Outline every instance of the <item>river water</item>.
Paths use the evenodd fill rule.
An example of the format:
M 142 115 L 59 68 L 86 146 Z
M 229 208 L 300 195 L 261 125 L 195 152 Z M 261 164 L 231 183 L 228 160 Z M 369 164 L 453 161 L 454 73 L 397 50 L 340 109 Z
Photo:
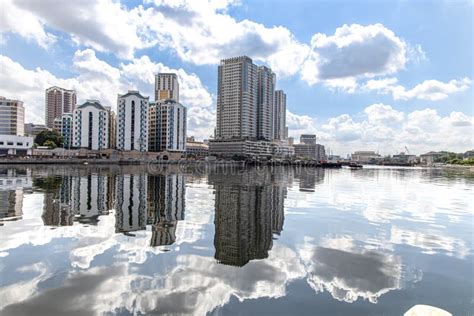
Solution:
M 0 166 L 0 315 L 116 315 L 144 314 L 239 315 L 401 315 L 415 304 L 428 304 L 442 308 L 456 315 L 474 315 L 473 234 L 473 211 L 474 175 L 433 169 L 367 168 L 360 170 L 277 167 L 234 169 L 160 167 L 154 166 Z

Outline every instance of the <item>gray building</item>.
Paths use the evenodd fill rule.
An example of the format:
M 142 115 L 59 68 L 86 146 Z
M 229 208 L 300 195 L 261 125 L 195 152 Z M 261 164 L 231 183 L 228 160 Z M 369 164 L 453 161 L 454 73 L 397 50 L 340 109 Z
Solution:
M 273 140 L 274 136 L 273 126 L 274 98 L 276 78 L 275 74 L 273 73 L 271 69 L 265 66 L 260 66 L 258 69 L 258 93 L 257 97 L 258 101 L 257 120 L 257 135 L 258 139 L 267 140 Z
M 274 100 L 273 123 L 273 131 L 274 139 L 283 140 L 287 139 L 286 115 L 286 94 L 281 90 L 276 90 L 274 94 Z
M 218 67 L 218 87 L 217 106 L 216 139 L 230 139 L 234 138 L 245 139 L 253 139 L 257 137 L 257 110 L 258 70 L 257 66 L 253 64 L 252 59 L 246 56 L 223 59 Z

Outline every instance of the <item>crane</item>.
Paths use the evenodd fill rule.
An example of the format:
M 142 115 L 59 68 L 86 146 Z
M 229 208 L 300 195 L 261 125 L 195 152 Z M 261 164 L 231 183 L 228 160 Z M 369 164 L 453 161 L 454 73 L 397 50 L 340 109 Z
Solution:
M 411 154 L 410 153 L 408 149 L 406 145 L 405 147 L 407 154 Z

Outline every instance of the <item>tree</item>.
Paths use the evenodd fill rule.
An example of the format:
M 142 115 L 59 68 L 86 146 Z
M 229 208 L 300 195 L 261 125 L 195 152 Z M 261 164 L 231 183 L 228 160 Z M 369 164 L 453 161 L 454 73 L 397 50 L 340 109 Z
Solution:
M 56 143 L 54 141 L 50 140 L 46 140 L 43 144 L 43 146 L 46 146 L 50 148 L 51 149 L 53 149 L 57 147 Z
M 39 133 L 35 138 L 34 142 L 40 146 L 47 146 L 51 147 L 51 144 L 44 144 L 48 141 L 50 141 L 54 143 L 54 144 L 53 148 L 57 147 L 61 147 L 63 144 L 63 138 L 57 131 L 53 130 L 44 130 Z

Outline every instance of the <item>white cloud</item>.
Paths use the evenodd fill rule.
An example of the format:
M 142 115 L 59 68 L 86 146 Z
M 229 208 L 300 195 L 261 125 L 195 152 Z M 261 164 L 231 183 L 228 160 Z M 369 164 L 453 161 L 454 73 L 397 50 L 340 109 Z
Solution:
M 302 78 L 310 84 L 314 84 L 322 80 L 363 77 L 367 76 L 382 75 L 394 73 L 404 68 L 407 61 L 406 50 L 406 43 L 391 31 L 381 24 L 376 24 L 364 26 L 356 24 L 351 24 L 337 28 L 334 35 L 328 36 L 324 34 L 318 33 L 313 36 L 311 42 L 312 53 L 305 62 L 302 71 Z
M 463 152 L 474 147 L 474 139 L 472 138 L 474 122 L 474 117 L 464 113 L 454 111 L 443 117 L 434 109 L 428 108 L 405 113 L 395 110 L 392 106 L 383 104 L 374 104 L 366 107 L 361 115 L 353 116 L 345 114 L 330 118 L 324 122 L 319 122 L 308 116 L 301 116 L 288 112 L 288 119 L 290 130 L 290 136 L 297 138 L 304 133 L 314 133 L 318 135 L 318 141 L 330 148 L 336 154 L 346 154 L 358 150 L 374 150 L 384 154 L 393 154 L 402 151 L 407 145 L 411 152 L 419 154 L 432 150 L 450 150 Z
M 17 24 L 24 25 L 29 24 L 22 19 L 26 17 L 31 24 L 29 33 L 36 34 L 34 37 L 39 43 L 44 42 L 41 32 L 45 33 L 45 26 L 70 34 L 72 40 L 78 44 L 82 44 L 104 52 L 112 52 L 123 58 L 132 58 L 135 50 L 142 48 L 153 46 L 156 42 L 150 39 L 145 20 L 141 17 L 144 13 L 142 6 L 129 10 L 117 1 L 103 0 L 62 1 L 50 0 L 18 0 L 8 7 L 15 11 L 17 19 L 8 24 Z M 6 29 L 23 35 L 19 26 L 12 26 Z
M 16 33 L 29 40 L 33 40 L 41 46 L 45 48 L 49 45 L 55 42 L 56 38 L 53 34 L 46 32 L 44 28 L 44 23 L 38 19 L 34 13 L 24 11 L 14 5 L 13 0 L 3 0 L 0 4 L 0 10 L 2 13 L 0 21 L 0 38 L 3 38 L 3 42 L 5 42 L 5 33 L 10 32 Z
M 448 82 L 443 82 L 436 80 L 426 80 L 411 89 L 407 89 L 401 85 L 397 84 L 398 80 L 395 78 L 385 78 L 381 79 L 368 80 L 364 87 L 366 90 L 374 90 L 381 94 L 391 94 L 395 100 L 421 99 L 422 100 L 437 101 L 445 99 L 449 97 L 449 95 L 467 90 L 472 85 L 472 80 L 468 78 L 456 79 L 451 80 Z
M 0 88 L 0 95 L 12 98 L 17 98 L 23 101 L 26 109 L 26 121 L 41 123 L 44 119 L 44 92 L 46 88 L 54 85 L 77 90 L 79 102 L 83 102 L 87 99 L 96 99 L 101 101 L 103 105 L 115 108 L 117 94 L 125 92 L 129 89 L 139 89 L 144 95 L 148 95 L 154 98 L 154 75 L 159 72 L 177 72 L 180 83 L 181 101 L 188 109 L 188 134 L 197 136 L 199 138 L 209 137 L 212 133 L 215 119 L 213 97 L 195 74 L 190 74 L 181 69 L 172 69 L 160 63 L 153 63 L 147 55 L 122 64 L 117 68 L 97 58 L 94 51 L 90 49 L 75 51 L 72 66 L 77 75 L 70 78 L 59 78 L 47 71 L 40 68 L 32 70 L 26 69 L 20 64 L 5 56 L 0 56 L 0 80 L 3 84 Z

